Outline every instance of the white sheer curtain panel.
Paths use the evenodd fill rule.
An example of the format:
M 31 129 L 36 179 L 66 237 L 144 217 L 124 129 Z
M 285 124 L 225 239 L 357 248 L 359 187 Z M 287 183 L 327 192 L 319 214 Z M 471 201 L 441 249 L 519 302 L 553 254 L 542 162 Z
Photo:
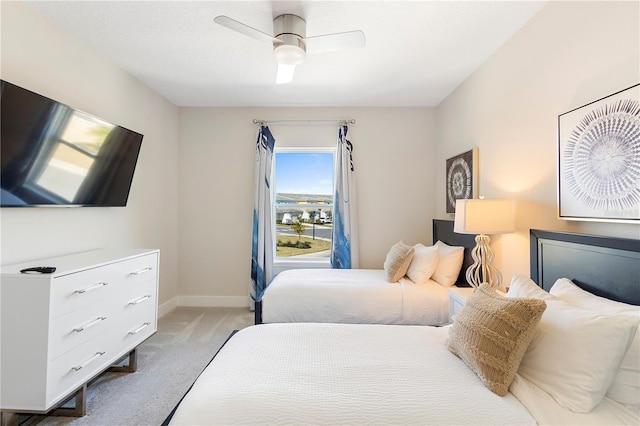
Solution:
M 251 282 L 250 295 L 254 303 L 256 323 L 261 323 L 261 301 L 264 291 L 271 280 L 273 276 L 274 250 L 273 251 L 275 233 L 273 217 L 273 204 L 271 198 L 271 178 L 275 140 L 267 126 L 261 126 L 259 130 L 256 144 L 255 187 L 253 217 L 253 234 L 251 268 Z
M 356 183 L 353 159 L 353 144 L 347 139 L 348 125 L 341 125 L 338 134 L 337 148 L 335 166 L 334 217 L 331 260 L 331 267 L 337 269 L 355 269 L 359 267 L 356 190 Z

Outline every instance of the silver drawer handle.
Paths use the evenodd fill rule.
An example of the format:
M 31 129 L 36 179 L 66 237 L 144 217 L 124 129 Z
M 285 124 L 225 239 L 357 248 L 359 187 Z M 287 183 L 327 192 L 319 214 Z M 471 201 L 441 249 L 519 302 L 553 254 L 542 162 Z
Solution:
M 74 371 L 78 371 L 85 367 L 100 357 L 105 354 L 104 350 L 103 352 L 97 352 L 90 358 L 86 361 L 80 365 L 72 368 Z
M 128 303 L 128 305 L 136 305 L 152 297 L 150 296 L 152 295 L 147 295 L 140 297 L 141 298 L 135 300 Z
M 145 323 L 141 325 L 141 326 L 134 330 L 128 332 L 129 335 L 134 335 L 141 331 L 152 323 L 148 322 L 145 322 Z
M 75 290 L 74 293 L 83 294 L 83 293 L 98 289 L 99 288 L 106 286 L 110 283 L 107 282 L 101 282 L 86 288 L 78 290 Z
M 140 275 L 144 273 L 148 272 L 152 270 L 152 267 L 147 267 L 140 270 L 129 273 L 129 276 L 133 276 Z
M 93 326 L 106 319 L 108 317 L 97 317 L 97 318 L 93 320 L 88 323 L 81 326 L 82 327 L 74 328 L 73 331 L 77 332 L 81 332 L 88 328 L 92 327 Z

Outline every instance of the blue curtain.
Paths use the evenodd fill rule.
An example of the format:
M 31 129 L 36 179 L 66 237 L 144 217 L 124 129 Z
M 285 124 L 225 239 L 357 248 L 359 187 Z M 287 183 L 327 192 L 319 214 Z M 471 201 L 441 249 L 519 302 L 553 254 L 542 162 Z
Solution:
M 348 125 L 343 125 L 339 128 L 335 166 L 334 217 L 332 241 L 331 267 L 337 269 L 359 268 L 359 261 L 357 223 L 356 187 L 353 157 L 353 144 L 347 139 Z
M 267 126 L 261 126 L 259 130 L 256 145 L 255 184 L 253 219 L 253 231 L 251 273 L 252 286 L 250 290 L 250 295 L 255 304 L 256 323 L 261 322 L 261 308 L 260 301 L 266 288 L 273 276 L 273 257 L 274 226 L 270 184 L 273 162 L 273 155 L 275 140 Z

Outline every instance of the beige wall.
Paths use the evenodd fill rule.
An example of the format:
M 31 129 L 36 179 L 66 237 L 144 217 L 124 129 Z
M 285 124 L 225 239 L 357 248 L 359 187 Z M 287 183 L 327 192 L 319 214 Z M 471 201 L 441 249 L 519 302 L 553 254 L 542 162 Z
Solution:
M 177 108 L 99 55 L 91 48 L 18 2 L 2 2 L 2 78 L 77 108 L 145 134 L 128 206 L 124 208 L 36 209 L 1 209 L 1 263 L 5 264 L 107 246 L 136 246 L 160 248 L 162 252 L 160 303 L 168 310 L 180 302 L 215 305 L 241 305 L 246 302 L 251 248 L 251 214 L 253 203 L 254 146 L 257 126 L 252 123 L 253 118 L 355 118 L 357 123 L 351 126 L 349 135 L 355 146 L 354 156 L 357 166 L 361 267 L 380 268 L 389 247 L 402 237 L 409 242 L 431 242 L 431 219 L 434 214 L 434 108 Z M 335 144 L 337 127 L 326 125 L 271 125 L 279 145 Z
M 102 247 L 130 247 L 159 248 L 161 252 L 160 303 L 177 296 L 177 161 L 178 109 L 77 39 L 60 30 L 58 26 L 43 18 L 21 2 L 2 2 L 1 15 L 1 78 L 5 80 L 136 131 L 145 135 L 127 207 L 123 208 L 42 208 L 0 209 L 1 243 L 1 263 L 6 264 Z
M 19 2 L 2 2 L 1 78 L 145 134 L 128 207 L 87 209 L 1 209 L 1 264 L 106 246 L 158 247 L 162 250 L 160 303 L 175 305 L 180 297 L 206 304 L 241 304 L 247 295 L 250 249 L 254 146 L 257 126 L 252 123 L 253 118 L 355 118 L 357 123 L 349 127 L 357 169 L 361 268 L 380 268 L 389 247 L 398 240 L 431 242 L 431 218 L 452 218 L 445 213 L 444 160 L 478 145 L 480 160 L 480 191 L 488 197 L 512 197 L 518 200 L 517 233 L 494 238 L 498 265 L 508 279 L 516 272 L 528 273 L 528 228 L 538 228 L 640 238 L 638 225 L 560 221 L 556 217 L 556 147 L 557 115 L 640 81 L 639 2 L 551 2 L 437 108 L 177 108 L 85 45 Z M 336 129 L 329 125 L 275 125 L 270 126 L 279 144 L 298 145 L 298 141 L 316 144 L 335 143 Z
M 514 273 L 529 273 L 528 246 L 529 228 L 545 229 L 625 237 L 640 238 L 640 227 L 636 224 L 624 224 L 557 220 L 556 195 L 557 120 L 560 114 L 640 82 L 640 2 L 559 2 L 553 1 L 548 4 L 489 60 L 437 107 L 437 183 L 436 200 L 438 217 L 447 218 L 445 211 L 445 160 L 476 145 L 479 149 L 480 192 L 488 198 L 509 197 L 517 200 L 516 234 L 495 237 L 493 246 L 497 253 L 496 262 L 508 282 Z
M 400 239 L 410 242 L 431 242 L 431 219 L 435 213 L 434 196 L 434 140 L 435 124 L 433 108 L 181 108 L 180 113 L 180 144 L 179 163 L 180 177 L 179 248 L 181 259 L 179 276 L 182 299 L 180 303 L 196 303 L 194 296 L 208 304 L 237 304 L 246 299 L 249 277 L 254 180 L 254 157 L 257 126 L 252 123 L 252 119 L 318 119 L 353 118 L 357 123 L 350 126 L 348 135 L 354 146 L 353 152 L 358 190 L 360 261 L 361 268 L 381 268 L 389 247 Z M 336 146 L 337 124 L 271 124 L 270 128 L 276 140 L 276 146 Z

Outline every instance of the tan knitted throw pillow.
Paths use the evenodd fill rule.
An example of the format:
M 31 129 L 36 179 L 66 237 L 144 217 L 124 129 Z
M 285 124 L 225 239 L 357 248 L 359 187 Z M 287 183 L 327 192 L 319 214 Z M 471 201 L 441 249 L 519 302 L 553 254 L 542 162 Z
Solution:
M 483 285 L 468 298 L 464 307 L 456 316 L 454 324 L 450 328 L 447 343 L 448 349 L 463 360 L 478 376 L 489 389 L 498 395 L 503 396 L 507 393 L 510 385 L 514 379 L 523 356 L 535 333 L 538 324 L 546 307 L 544 300 L 503 297 L 488 289 Z
M 406 273 L 409 267 L 415 250 L 413 246 L 409 246 L 404 243 L 404 241 L 400 241 L 392 246 L 387 255 L 384 264 L 384 269 L 386 273 L 386 276 L 389 282 L 396 282 L 402 278 Z

